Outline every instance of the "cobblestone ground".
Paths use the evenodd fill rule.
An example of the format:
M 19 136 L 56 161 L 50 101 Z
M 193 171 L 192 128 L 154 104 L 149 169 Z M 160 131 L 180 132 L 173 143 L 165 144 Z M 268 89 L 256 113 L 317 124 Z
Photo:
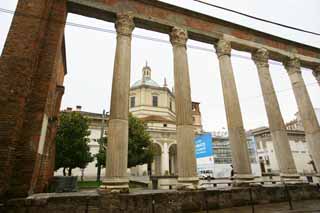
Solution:
M 320 213 L 320 200 L 310 200 L 306 201 L 293 201 L 292 206 L 293 204 L 293 210 L 290 210 L 290 208 L 288 202 L 278 203 L 259 205 L 254 206 L 254 213 Z M 227 209 L 215 210 L 209 211 L 209 213 L 253 213 L 252 208 L 251 206 L 247 206 L 245 207 L 239 207 Z

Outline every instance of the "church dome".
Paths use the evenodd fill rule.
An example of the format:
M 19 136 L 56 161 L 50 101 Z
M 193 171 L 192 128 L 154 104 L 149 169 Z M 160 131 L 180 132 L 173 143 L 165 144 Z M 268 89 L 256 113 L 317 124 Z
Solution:
M 148 79 L 144 81 L 143 80 L 139 80 L 135 82 L 132 86 L 133 87 L 137 87 L 143 85 L 151 86 L 156 87 L 160 87 L 158 83 L 151 79 Z
M 151 79 L 151 69 L 148 65 L 146 61 L 146 65 L 143 67 L 142 72 L 142 79 L 135 82 L 131 87 L 137 87 L 143 85 L 151 86 L 156 87 L 160 87 L 158 83 Z

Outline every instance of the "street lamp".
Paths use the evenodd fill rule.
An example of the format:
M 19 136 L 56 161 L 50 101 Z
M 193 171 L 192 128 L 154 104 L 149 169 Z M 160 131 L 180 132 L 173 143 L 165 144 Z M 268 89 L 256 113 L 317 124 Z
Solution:
M 100 141 L 99 146 L 99 152 L 97 153 L 100 153 L 103 148 L 103 138 L 104 134 L 105 120 L 108 113 L 108 112 L 105 111 L 105 109 L 103 109 L 101 123 Z M 101 174 L 101 165 L 99 161 L 97 161 L 97 182 L 101 181 L 100 180 Z

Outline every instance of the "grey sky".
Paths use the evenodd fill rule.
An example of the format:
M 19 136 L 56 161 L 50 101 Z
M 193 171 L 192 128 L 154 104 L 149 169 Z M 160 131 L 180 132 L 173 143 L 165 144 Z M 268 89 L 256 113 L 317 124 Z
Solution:
M 66 90 L 62 103 L 62 108 L 69 106 L 82 105 L 85 111 L 101 112 L 103 108 L 109 110 L 113 64 L 115 48 L 115 34 L 84 29 L 71 26 L 67 26 L 65 31 L 66 37 L 68 74 L 65 79 Z M 188 48 L 188 56 L 192 90 L 192 100 L 201 102 L 204 129 L 208 131 L 218 130 L 226 126 L 226 121 L 217 58 L 215 53 L 196 49 Z M 232 0 L 211 0 L 212 3 L 260 17 L 292 26 L 306 29 L 311 31 L 320 32 L 319 12 L 320 6 L 320 1 L 316 0 L 303 1 L 299 0 L 284 0 L 280 1 L 274 0 L 265 1 L 247 0 L 236 1 Z M 256 69 L 253 61 L 233 56 L 232 60 L 241 106 L 245 129 L 249 129 L 268 125 Z M 152 69 L 152 78 L 162 85 L 165 76 L 170 89 L 173 85 L 173 59 L 171 45 L 169 44 L 133 38 L 132 45 L 131 84 L 141 78 L 141 70 L 147 60 Z M 315 36 L 274 26 L 200 4 L 190 0 L 180 1 L 166 0 L 165 2 L 178 5 L 243 25 L 310 45 L 320 47 L 320 36 Z M 281 64 L 271 64 L 270 69 L 274 84 L 277 91 L 283 91 L 277 93 L 282 113 L 286 122 L 294 118 L 294 113 L 298 111 L 288 76 Z M 320 88 L 310 70 L 303 70 L 303 76 L 314 106 L 320 108 Z M 72 14 L 68 14 L 68 22 L 90 25 L 114 30 L 113 24 Z M 0 13 L 0 48 L 1 52 L 13 15 Z M 148 31 L 136 28 L 134 34 L 159 38 L 169 41 L 168 35 Z M 17 0 L 0 0 L 0 7 L 14 10 Z M 188 44 L 213 49 L 212 45 L 189 40 Z M 248 53 L 233 51 L 234 54 L 250 57 Z

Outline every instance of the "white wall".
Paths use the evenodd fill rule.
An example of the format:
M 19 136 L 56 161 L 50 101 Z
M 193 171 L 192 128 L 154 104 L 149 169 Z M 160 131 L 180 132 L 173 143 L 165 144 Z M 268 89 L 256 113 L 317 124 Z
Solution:
M 289 141 L 294 160 L 298 173 L 312 173 L 313 169 L 311 165 L 307 163 L 311 161 L 311 160 L 306 142 L 301 141 L 297 141 L 297 142 L 290 140 L 292 141 Z M 272 141 L 267 141 L 266 144 L 266 148 L 264 149 L 261 141 L 259 141 L 260 145 L 260 149 L 257 150 L 258 156 L 259 157 L 263 157 L 264 160 L 269 159 L 270 163 L 270 165 L 266 165 L 266 163 L 264 164 L 266 168 L 266 172 L 269 168 L 273 172 L 280 172 L 276 156 L 274 151 L 274 147 Z

